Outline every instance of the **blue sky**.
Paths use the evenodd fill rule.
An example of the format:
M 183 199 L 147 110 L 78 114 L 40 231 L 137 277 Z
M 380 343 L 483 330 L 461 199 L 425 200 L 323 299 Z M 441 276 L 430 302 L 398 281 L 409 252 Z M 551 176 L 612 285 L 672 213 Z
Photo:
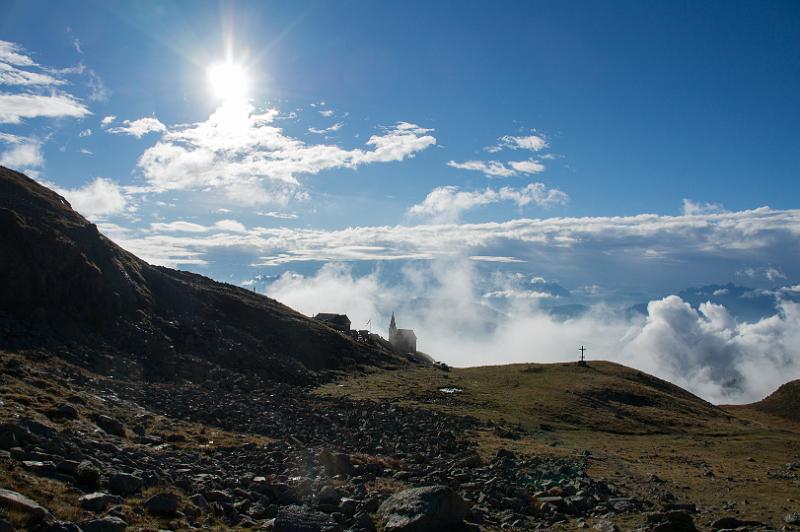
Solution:
M 611 293 L 657 294 L 695 284 L 737 282 L 768 286 L 797 280 L 798 180 L 800 57 L 800 9 L 795 2 L 332 2 L 193 2 L 154 4 L 150 2 L 4 2 L 0 30 L 9 69 L 50 76 L 51 81 L 21 82 L 6 71 L 2 94 L 44 97 L 40 110 L 21 114 L 12 100 L 3 100 L 3 161 L 55 186 L 111 236 L 153 262 L 190 269 L 236 283 L 289 270 L 310 273 L 331 260 L 346 260 L 358 272 L 399 270 L 408 259 L 426 260 L 451 252 L 477 258 L 481 271 L 524 271 L 574 287 L 602 285 Z M 247 89 L 240 102 L 213 94 L 207 68 L 227 58 L 246 72 Z M 514 229 L 495 225 L 531 219 L 524 238 Z M 210 126 L 216 110 L 240 125 Z M 656 215 L 646 231 L 638 217 Z M 199 178 L 197 164 L 215 168 Z

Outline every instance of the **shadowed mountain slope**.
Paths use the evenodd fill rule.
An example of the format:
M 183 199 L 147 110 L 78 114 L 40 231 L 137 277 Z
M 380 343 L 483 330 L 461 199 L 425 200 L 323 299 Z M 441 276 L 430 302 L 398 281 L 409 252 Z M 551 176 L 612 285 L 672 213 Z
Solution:
M 208 362 L 239 371 L 254 372 L 263 378 L 297 383 L 316 381 L 320 371 L 354 369 L 360 366 L 398 365 L 403 362 L 388 350 L 356 343 L 327 327 L 271 299 L 231 285 L 216 282 L 201 275 L 151 265 L 129 253 L 98 232 L 97 227 L 75 212 L 63 197 L 23 175 L 0 166 L 0 347 L 15 349 L 45 347 L 74 362 L 97 369 L 124 367 L 126 372 L 137 371 L 151 378 L 189 376 L 208 369 Z
M 774 392 L 763 400 L 750 405 L 754 408 L 761 411 L 792 421 L 800 422 L 800 380 L 794 380 L 782 385 Z

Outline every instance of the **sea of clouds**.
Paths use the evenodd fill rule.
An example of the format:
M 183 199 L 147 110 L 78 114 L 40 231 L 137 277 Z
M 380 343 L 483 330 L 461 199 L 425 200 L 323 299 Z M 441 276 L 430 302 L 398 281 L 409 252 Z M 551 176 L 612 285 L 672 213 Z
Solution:
M 265 288 L 268 295 L 310 316 L 318 312 L 341 312 L 349 315 L 354 328 L 365 328 L 369 319 L 373 330 L 385 335 L 391 311 L 397 311 L 398 327 L 414 329 L 419 339 L 417 348 L 453 366 L 475 366 L 527 362 L 552 362 L 576 360 L 579 345 L 587 345 L 589 358 L 614 361 L 664 378 L 715 404 L 734 404 L 758 401 L 786 382 L 800 377 L 800 305 L 776 295 L 775 314 L 751 323 L 737 320 L 724 306 L 707 301 L 695 309 L 675 294 L 648 302 L 646 316 L 604 303 L 593 304 L 586 313 L 567 319 L 554 317 L 541 304 L 548 296 L 535 290 L 521 291 L 513 277 L 501 275 L 489 279 L 466 257 L 452 257 L 405 266 L 398 279 L 387 279 L 377 270 L 365 275 L 357 275 L 346 263 L 328 263 L 311 276 L 287 272 Z M 489 294 L 506 296 L 501 305 Z

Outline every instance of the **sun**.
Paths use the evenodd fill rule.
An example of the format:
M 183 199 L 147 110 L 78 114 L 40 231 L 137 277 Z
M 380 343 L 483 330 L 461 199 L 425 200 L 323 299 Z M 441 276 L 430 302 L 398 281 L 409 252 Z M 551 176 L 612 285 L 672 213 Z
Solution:
M 240 65 L 232 62 L 220 62 L 210 65 L 207 69 L 207 77 L 212 91 L 215 97 L 227 102 L 242 99 L 246 97 L 248 92 L 248 78 L 246 70 Z

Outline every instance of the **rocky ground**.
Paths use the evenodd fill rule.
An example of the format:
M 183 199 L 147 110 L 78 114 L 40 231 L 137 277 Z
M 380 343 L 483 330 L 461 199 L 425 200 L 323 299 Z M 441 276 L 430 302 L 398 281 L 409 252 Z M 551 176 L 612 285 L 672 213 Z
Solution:
M 264 382 L 221 370 L 202 384 L 152 384 L 102 377 L 51 359 L 36 361 L 4 353 L 0 389 L 4 417 L 0 430 L 0 463 L 5 491 L 0 492 L 0 530 L 115 530 L 133 529 L 250 528 L 269 530 L 334 530 L 535 529 L 553 526 L 614 528 L 612 516 L 649 512 L 647 526 L 654 530 L 692 530 L 691 505 L 677 504 L 671 495 L 655 490 L 649 500 L 586 475 L 588 456 L 563 458 L 524 456 L 502 448 L 489 457 L 478 452 L 476 436 L 480 433 L 505 433 L 513 437 L 513 427 L 389 403 L 318 396 L 306 388 Z

